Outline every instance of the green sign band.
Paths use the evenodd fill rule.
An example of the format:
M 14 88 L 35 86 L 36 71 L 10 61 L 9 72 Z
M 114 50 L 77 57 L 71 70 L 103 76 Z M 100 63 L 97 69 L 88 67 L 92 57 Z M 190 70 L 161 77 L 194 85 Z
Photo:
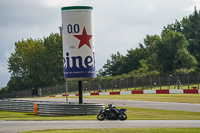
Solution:
M 64 10 L 69 10 L 82 9 L 93 10 L 93 7 L 87 6 L 71 6 L 67 7 L 63 7 L 61 8 L 62 12 Z

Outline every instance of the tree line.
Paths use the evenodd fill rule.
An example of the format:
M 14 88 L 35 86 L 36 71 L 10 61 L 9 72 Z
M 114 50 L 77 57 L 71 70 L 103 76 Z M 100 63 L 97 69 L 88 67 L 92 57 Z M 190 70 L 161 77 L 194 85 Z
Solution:
M 111 54 L 110 58 L 103 66 L 98 72 L 96 80 L 105 79 L 128 78 L 130 77 L 137 78 L 159 76 L 180 75 L 199 74 L 200 70 L 200 11 L 196 11 L 196 7 L 193 13 L 187 17 L 185 17 L 180 21 L 175 20 L 175 23 L 165 26 L 161 32 L 161 35 L 147 35 L 143 43 L 144 44 L 140 43 L 138 48 L 127 50 L 127 55 L 122 55 L 118 52 L 115 54 Z M 25 40 L 23 39 L 15 43 L 15 51 L 11 55 L 8 60 L 8 69 L 11 77 L 5 88 L 1 89 L 0 93 L 8 91 L 8 92 L 46 87 L 60 84 L 64 82 L 63 75 L 63 68 L 62 45 L 62 36 L 57 33 L 52 33 L 47 37 L 42 38 L 44 39 L 35 39 L 29 38 Z
M 200 72 L 200 12 L 195 9 L 193 13 L 187 17 L 185 17 L 180 21 L 176 20 L 174 24 L 170 24 L 164 27 L 160 35 L 147 35 L 145 39 L 143 44 L 140 43 L 138 48 L 128 50 L 126 55 L 124 56 L 117 52 L 116 54 L 112 54 L 105 64 L 104 64 L 103 68 L 99 70 L 98 77 L 106 77 L 122 75 L 121 77 L 132 77 L 136 78 L 158 76 L 180 75 L 197 74 Z
M 42 39 L 37 39 L 33 40 L 32 38 L 25 39 L 27 40 L 22 39 L 22 40 L 15 43 L 15 52 L 11 54 L 11 55 L 8 60 L 8 68 L 9 72 L 11 75 L 11 77 L 6 87 L 1 90 L 1 92 L 3 92 L 10 91 L 8 92 L 24 90 L 36 89 L 48 86 L 51 86 L 63 83 L 64 82 L 63 73 L 63 65 L 62 44 L 62 37 L 57 33 L 53 34 L 52 32 L 49 36 Z

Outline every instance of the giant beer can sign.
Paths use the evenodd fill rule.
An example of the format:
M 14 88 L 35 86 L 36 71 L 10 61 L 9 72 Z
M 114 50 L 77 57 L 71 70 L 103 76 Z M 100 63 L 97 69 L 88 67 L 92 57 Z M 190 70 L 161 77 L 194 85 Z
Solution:
M 63 52 L 64 74 L 64 78 L 68 81 L 76 81 L 89 80 L 95 77 L 95 56 L 94 41 L 93 20 L 93 8 L 88 6 L 73 6 L 69 7 L 64 7 L 60 10 L 62 10 L 62 30 L 63 48 Z

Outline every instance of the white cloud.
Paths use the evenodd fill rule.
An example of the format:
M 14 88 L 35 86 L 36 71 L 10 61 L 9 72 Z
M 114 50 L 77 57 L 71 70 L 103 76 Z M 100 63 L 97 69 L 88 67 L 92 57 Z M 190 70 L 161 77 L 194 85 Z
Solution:
M 150 11 L 155 10 L 155 6 L 151 4 L 150 4 L 148 5 L 147 6 L 147 10 Z
M 200 0 L 152 0 L 89 0 L 13 0 L 0 0 L 0 38 L 1 36 L 0 43 L 1 48 L 0 51 L 0 62 L 1 66 L 0 71 L 0 75 L 9 75 L 7 71 L 7 65 L 6 61 L 10 54 L 14 49 L 14 42 L 15 42 L 24 38 L 43 38 L 43 36 L 48 36 L 52 32 L 59 32 L 58 26 L 61 26 L 61 7 L 70 6 L 94 6 L 94 24 L 96 51 L 96 67 L 98 71 L 110 56 L 118 51 L 122 54 L 126 54 L 126 51 L 132 48 L 135 48 L 139 46 L 139 42 L 143 43 L 143 40 L 147 34 L 160 34 L 164 26 L 168 24 L 174 23 L 176 19 L 180 20 L 184 17 L 193 13 L 195 5 L 200 10 Z M 0 76 L 0 87 L 6 85 L 2 81 L 6 82 L 4 76 Z
M 78 4 L 78 0 L 31 0 L 32 3 L 41 5 L 45 7 L 53 8 L 57 7 L 70 6 L 74 6 Z
M 197 10 L 200 10 L 200 0 L 189 0 L 191 1 L 187 3 L 189 4 L 185 6 L 184 5 L 183 10 L 185 10 L 189 12 L 193 12 L 194 11 L 194 7 L 196 7 Z

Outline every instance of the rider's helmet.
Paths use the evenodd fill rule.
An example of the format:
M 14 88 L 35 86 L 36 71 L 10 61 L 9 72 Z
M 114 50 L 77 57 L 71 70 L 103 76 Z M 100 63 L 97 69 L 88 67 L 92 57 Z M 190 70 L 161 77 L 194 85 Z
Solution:
M 107 107 L 111 108 L 116 107 L 111 103 L 107 105 L 109 106 Z

